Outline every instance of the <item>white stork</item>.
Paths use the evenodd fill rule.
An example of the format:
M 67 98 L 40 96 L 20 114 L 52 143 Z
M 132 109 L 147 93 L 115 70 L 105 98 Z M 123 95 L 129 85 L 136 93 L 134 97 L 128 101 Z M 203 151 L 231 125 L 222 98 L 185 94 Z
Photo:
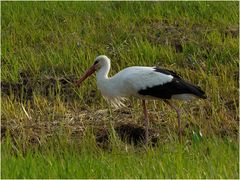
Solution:
M 196 97 L 206 99 L 205 92 L 201 88 L 183 80 L 179 75 L 172 71 L 155 67 L 151 67 L 135 66 L 126 68 L 111 77 L 107 77 L 110 69 L 110 59 L 104 55 L 100 55 L 95 59 L 94 63 L 76 83 L 79 86 L 81 82 L 96 71 L 97 71 L 97 85 L 101 92 L 104 97 L 115 105 L 119 106 L 123 105 L 123 100 L 127 97 L 131 96 L 136 97 L 142 99 L 143 110 L 144 114 L 145 136 L 145 143 L 149 142 L 148 141 L 148 118 L 146 104 L 146 99 L 161 99 L 176 111 L 178 120 L 178 128 L 179 138 L 181 141 L 181 126 L 180 113 L 179 109 L 174 106 L 169 100 L 172 99 L 177 99 L 188 100 L 193 98 L 191 97 Z

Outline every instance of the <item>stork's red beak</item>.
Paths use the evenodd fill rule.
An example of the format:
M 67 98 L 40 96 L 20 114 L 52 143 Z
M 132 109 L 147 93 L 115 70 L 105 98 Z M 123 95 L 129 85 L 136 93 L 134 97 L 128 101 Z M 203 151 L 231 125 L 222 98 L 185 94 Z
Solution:
M 76 86 L 80 86 L 80 85 L 83 81 L 97 70 L 97 64 L 95 64 L 91 66 L 84 74 L 77 82 L 76 80 Z

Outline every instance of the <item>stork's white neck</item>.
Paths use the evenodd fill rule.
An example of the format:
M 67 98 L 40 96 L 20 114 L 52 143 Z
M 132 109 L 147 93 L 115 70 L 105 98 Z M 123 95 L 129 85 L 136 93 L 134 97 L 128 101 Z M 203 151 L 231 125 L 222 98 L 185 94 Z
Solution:
M 104 63 L 97 72 L 96 74 L 97 78 L 97 81 L 107 80 L 108 78 L 108 74 L 110 70 L 110 62 L 106 62 L 108 63 Z

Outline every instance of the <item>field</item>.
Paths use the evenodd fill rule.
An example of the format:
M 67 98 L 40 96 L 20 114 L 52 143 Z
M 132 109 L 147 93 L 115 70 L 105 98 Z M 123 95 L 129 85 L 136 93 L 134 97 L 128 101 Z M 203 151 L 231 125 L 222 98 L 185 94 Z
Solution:
M 239 98 L 238 94 L 239 72 L 239 2 L 234 2 L 1 2 L 1 37 L 1 178 L 239 178 Z M 138 99 L 130 98 L 126 103 L 126 107 L 118 109 L 111 107 L 102 97 L 96 86 L 96 79 L 92 77 L 85 81 L 79 89 L 73 84 L 93 62 L 96 56 L 105 53 L 112 61 L 111 75 L 126 67 L 135 65 L 163 67 L 177 72 L 185 79 L 202 87 L 208 96 L 208 100 L 196 100 L 189 102 L 174 101 L 182 111 L 183 141 L 179 142 L 177 136 L 177 114 L 161 101 L 149 101 L 147 105 L 149 110 L 151 143 L 143 146 L 142 137 L 144 133 L 142 107 Z

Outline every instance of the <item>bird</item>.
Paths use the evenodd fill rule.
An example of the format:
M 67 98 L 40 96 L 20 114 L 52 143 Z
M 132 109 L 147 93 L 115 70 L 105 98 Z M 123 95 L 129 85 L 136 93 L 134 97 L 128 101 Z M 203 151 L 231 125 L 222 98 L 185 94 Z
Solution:
M 179 75 L 173 71 L 158 67 L 136 66 L 127 67 L 111 77 L 108 76 L 111 66 L 111 62 L 109 58 L 105 55 L 100 55 L 95 58 L 94 62 L 91 67 L 87 70 L 81 78 L 75 82 L 75 86 L 80 86 L 85 79 L 90 76 L 96 71 L 97 86 L 104 98 L 108 101 L 113 105 L 119 107 L 124 106 L 124 102 L 127 98 L 131 96 L 140 99 L 142 102 L 144 118 L 145 135 L 144 139 L 144 143 L 147 144 L 149 136 L 149 122 L 146 101 L 153 99 L 154 100 L 162 100 L 173 109 L 177 112 L 178 128 L 178 136 L 181 142 L 182 136 L 180 111 L 171 101 L 172 99 L 189 100 L 196 98 L 206 99 L 207 97 L 204 91 L 200 87 L 195 85 L 185 80 Z

